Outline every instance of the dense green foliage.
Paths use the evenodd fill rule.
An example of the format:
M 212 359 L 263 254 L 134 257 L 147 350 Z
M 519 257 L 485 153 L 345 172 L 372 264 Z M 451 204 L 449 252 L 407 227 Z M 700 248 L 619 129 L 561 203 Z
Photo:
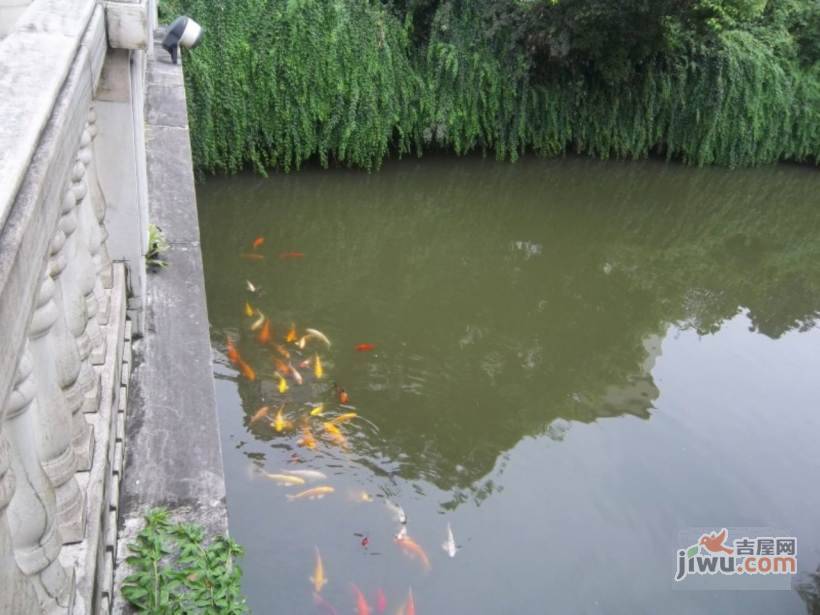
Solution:
M 123 596 L 137 611 L 161 615 L 194 614 L 240 614 L 248 612 L 240 590 L 241 569 L 233 561 L 243 553 L 242 548 L 227 537 L 219 536 L 206 545 L 204 530 L 197 525 L 173 523 L 166 510 L 156 509 L 148 512 L 145 518 L 145 527 L 128 547 L 131 554 L 126 561 L 133 571 L 124 581 L 122 589 Z
M 163 9 L 192 15 L 207 28 L 205 43 L 185 56 L 194 154 L 199 170 L 231 173 L 251 166 L 262 172 L 269 168 L 293 169 L 310 158 L 373 169 L 388 155 L 420 154 L 431 148 L 492 152 L 500 158 L 514 159 L 526 150 L 550 156 L 570 150 L 602 157 L 639 158 L 654 153 L 696 164 L 751 165 L 781 160 L 820 162 L 820 10 L 815 0 L 623 0 L 406 0 L 383 4 L 374 0 L 170 0 Z

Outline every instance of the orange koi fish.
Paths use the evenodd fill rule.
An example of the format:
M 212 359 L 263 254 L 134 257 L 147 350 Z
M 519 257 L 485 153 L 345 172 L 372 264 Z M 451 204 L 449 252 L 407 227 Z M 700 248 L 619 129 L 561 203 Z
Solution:
M 301 492 L 295 495 L 286 495 L 288 501 L 292 501 L 304 499 L 314 500 L 315 499 L 320 499 L 336 490 L 330 486 L 319 486 Z
M 287 359 L 289 359 L 290 358 L 290 354 L 288 350 L 283 346 L 280 344 L 274 343 L 273 346 L 276 351 L 277 352 L 282 356 Z
M 352 587 L 356 596 L 357 610 L 357 615 L 371 615 L 372 611 L 365 597 L 356 585 L 352 583 Z
M 421 562 L 424 569 L 428 572 L 431 568 L 431 564 L 426 552 L 405 532 L 403 532 L 398 536 L 394 540 L 405 553 L 414 558 L 418 558 Z
M 251 425 L 262 419 L 266 417 L 270 409 L 269 406 L 263 406 L 258 409 L 256 413 L 252 416 L 249 422 Z
M 280 394 L 284 394 L 288 389 L 287 381 L 285 379 L 281 374 L 278 374 L 279 377 L 278 390 Z
M 331 420 L 332 423 L 337 425 L 341 423 L 349 421 L 358 416 L 357 412 L 348 412 L 337 416 Z
M 370 343 L 362 343 L 357 345 L 356 344 L 355 349 L 359 352 L 368 352 L 373 350 L 377 347 L 374 344 Z
M 404 611 L 404 615 L 415 615 L 415 605 L 412 590 L 410 587 L 407 600 L 405 604 Z
M 232 340 L 229 336 L 226 343 L 226 353 L 230 363 L 234 365 L 238 365 L 241 360 L 241 357 Z
M 246 260 L 253 261 L 259 261 L 264 260 L 264 256 L 262 254 L 252 253 L 241 253 L 240 257 Z
M 317 445 L 317 442 L 310 429 L 306 427 L 303 431 L 303 435 L 298 442 L 299 445 L 305 447 L 309 449 L 315 449 Z
M 304 257 L 304 253 L 298 252 L 284 252 L 279 254 L 279 258 L 284 260 L 291 259 L 296 259 Z
M 348 404 L 349 402 L 349 396 L 347 392 L 343 389 L 339 389 L 338 392 L 338 399 L 341 404 Z
M 244 312 L 247 317 L 252 317 L 254 313 L 254 311 L 251 305 L 247 302 L 245 302 Z
M 259 235 L 252 243 L 252 248 L 253 250 L 257 250 L 259 248 L 263 245 L 265 241 L 264 237 L 260 236 Z
M 324 373 L 322 365 L 319 356 L 315 354 L 314 365 L 314 373 L 316 378 L 319 379 L 323 378 Z
M 315 547 L 316 555 L 316 562 L 313 576 L 309 579 L 313 584 L 314 590 L 317 594 L 320 593 L 323 587 L 328 581 L 325 575 L 323 565 L 318 547 Z
M 256 378 L 256 374 L 252 367 L 246 362 L 243 359 L 239 358 L 239 367 L 241 372 L 244 377 L 250 381 L 254 381 Z
M 274 363 L 276 366 L 276 370 L 278 374 L 287 375 L 290 371 L 289 365 L 285 363 L 281 360 L 277 358 L 274 358 Z
M 295 325 L 296 324 L 292 323 L 291 327 L 286 336 L 285 341 L 289 343 L 297 341 L 298 337 L 296 331 Z
M 257 337 L 257 341 L 261 344 L 265 345 L 269 343 L 271 338 L 270 320 L 266 319 Z
M 384 613 L 387 607 L 387 601 L 386 596 L 382 588 L 378 588 L 376 595 L 376 607 L 378 613 Z
M 278 433 L 280 433 L 286 429 L 288 429 L 292 426 L 292 422 L 285 418 L 283 415 L 284 404 L 278 410 L 274 420 L 271 424 Z

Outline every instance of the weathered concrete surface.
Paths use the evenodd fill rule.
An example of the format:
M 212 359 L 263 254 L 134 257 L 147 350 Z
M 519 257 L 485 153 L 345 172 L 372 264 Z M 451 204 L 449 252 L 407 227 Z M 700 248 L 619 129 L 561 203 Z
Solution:
M 211 353 L 194 186 L 181 66 L 171 66 L 168 56 L 157 44 L 148 66 L 146 101 L 146 141 L 148 160 L 148 189 L 151 221 L 162 228 L 171 244 L 167 268 L 149 277 L 145 336 L 135 347 L 137 355 L 129 393 L 125 464 L 120 503 L 120 529 L 115 583 L 118 588 L 129 571 L 123 562 L 127 554 L 127 544 L 142 527 L 142 516 L 149 507 L 166 506 L 176 518 L 204 525 L 209 533 L 227 533 L 227 508 L 211 361 Z M 116 591 L 114 612 L 129 612 Z

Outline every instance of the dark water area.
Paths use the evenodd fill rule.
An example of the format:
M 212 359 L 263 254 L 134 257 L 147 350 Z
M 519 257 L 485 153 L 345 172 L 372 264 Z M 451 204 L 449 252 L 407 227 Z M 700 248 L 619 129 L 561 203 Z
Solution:
M 697 169 L 651 161 L 636 163 L 525 159 L 511 165 L 477 158 L 429 158 L 389 163 L 379 173 L 310 169 L 289 175 L 213 178 L 199 186 L 198 198 L 232 536 L 245 546 L 244 589 L 257 614 L 357 613 L 355 583 L 377 614 L 377 591 L 383 591 L 390 615 L 400 610 L 412 586 L 416 613 L 795 614 L 820 612 L 815 571 L 820 565 L 820 445 L 820 176 L 814 169 L 788 165 L 748 170 Z M 798 572 L 789 591 L 698 591 L 674 580 L 681 532 L 693 527 L 773 528 L 797 539 Z M 429 558 L 429 569 L 393 540 L 401 527 L 385 503 L 388 499 L 406 510 L 408 534 Z M 306 469 L 323 472 L 327 480 L 284 487 L 261 474 Z M 287 375 L 288 390 L 280 394 L 276 343 L 285 346 L 304 384 Z M 308 337 L 304 351 L 283 341 L 291 325 L 323 331 L 333 345 Z M 225 355 L 228 337 L 257 376 L 249 382 Z M 251 328 L 259 309 L 271 320 L 273 342 L 260 344 Z M 318 548 L 328 581 L 316 606 L 311 582 Z M 328 433 L 323 423 L 352 410 L 359 416 L 339 424 L 341 437 Z M 335 490 L 320 499 L 287 499 L 319 484 Z M 324 378 L 297 366 L 317 355 L 324 366 Z M 458 550 L 453 558 L 442 549 L 449 522 Z M 336 385 L 349 392 L 349 408 L 339 408 Z M 283 403 L 281 432 L 270 422 Z M 316 448 L 304 446 L 306 432 L 318 439 Z M 324 403 L 324 416 L 309 416 L 317 403 Z M 376 346 L 369 353 L 355 350 L 363 342 Z M 251 421 L 264 404 L 271 413 Z M 255 252 L 250 245 L 257 236 L 265 241 Z

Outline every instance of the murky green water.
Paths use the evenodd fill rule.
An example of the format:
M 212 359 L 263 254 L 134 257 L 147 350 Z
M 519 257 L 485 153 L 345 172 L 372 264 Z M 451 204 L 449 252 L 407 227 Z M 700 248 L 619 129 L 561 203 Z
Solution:
M 513 165 L 478 159 L 429 158 L 388 164 L 380 173 L 307 170 L 290 176 L 208 179 L 198 194 L 232 533 L 246 548 L 245 589 L 255 613 L 332 613 L 314 605 L 310 580 L 318 546 L 329 582 L 321 594 L 340 614 L 356 612 L 354 583 L 377 612 L 375 595 L 381 587 L 393 615 L 412 586 L 417 614 L 805 613 L 818 588 L 810 575 L 820 564 L 820 376 L 820 177 L 812 168 L 780 167 L 732 172 L 648 163 L 525 160 Z M 680 530 L 693 526 L 780 528 L 798 538 L 799 591 L 681 591 L 674 581 Z M 277 391 L 273 348 L 259 345 L 242 310 L 246 300 L 269 316 L 279 343 L 290 325 L 319 328 L 333 341 L 330 349 L 311 339 L 307 347 L 321 355 L 327 377 L 316 382 L 309 367 L 283 396 Z M 327 417 L 338 413 L 334 383 L 346 389 L 360 417 L 341 426 L 349 446 L 322 440 L 314 451 L 299 445 L 304 420 L 319 439 L 324 429 L 305 402 L 325 402 Z M 430 558 L 429 572 L 392 541 L 399 528 L 384 503 L 388 497 L 406 510 L 409 534 Z M 256 470 L 320 469 L 329 480 L 287 488 L 264 478 Z M 249 421 L 260 406 L 281 404 L 297 428 L 277 433 L 266 420 Z M 258 375 L 254 383 L 242 378 L 224 355 L 228 335 Z M 320 483 L 336 489 L 321 500 L 287 501 L 286 496 Z M 241 258 L 257 235 L 265 237 L 261 262 Z M 441 549 L 449 522 L 460 548 L 452 559 Z M 356 352 L 359 343 L 375 343 L 373 352 Z M 278 258 L 282 252 L 303 252 L 303 258 Z M 291 343 L 294 366 L 302 361 Z M 261 289 L 248 293 L 246 279 Z

